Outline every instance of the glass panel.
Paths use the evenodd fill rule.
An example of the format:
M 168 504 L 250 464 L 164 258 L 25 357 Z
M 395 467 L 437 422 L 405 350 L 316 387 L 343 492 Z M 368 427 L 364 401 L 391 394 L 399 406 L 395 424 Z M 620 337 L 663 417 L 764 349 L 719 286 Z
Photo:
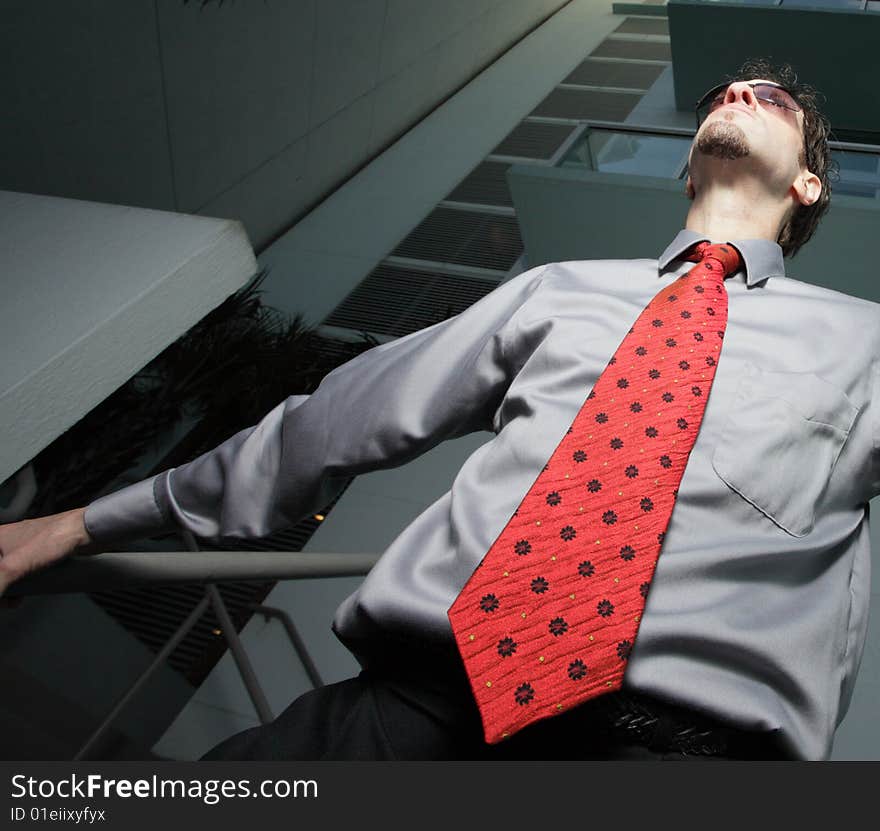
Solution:
M 832 184 L 832 200 L 835 193 L 872 198 L 880 198 L 880 155 L 874 153 L 834 150 L 831 155 L 838 161 L 840 168 L 840 178 L 838 182 Z
M 702 0 L 702 2 L 722 2 L 726 4 L 752 5 L 767 6 L 774 6 L 779 5 L 783 0 Z
M 587 130 L 574 144 L 559 163 L 559 167 L 576 168 L 606 172 L 674 178 L 685 165 L 692 141 L 691 137 L 657 135 L 598 129 Z M 880 198 L 880 153 L 836 150 L 831 153 L 840 166 L 840 178 L 833 185 L 833 193 L 870 198 Z
M 862 10 L 865 8 L 866 0 L 782 0 L 781 6 L 786 7 L 804 7 L 848 9 Z
M 589 130 L 573 146 L 558 165 L 562 167 L 572 167 L 599 171 L 674 178 L 686 160 L 692 140 L 685 136 L 666 136 L 605 130 Z

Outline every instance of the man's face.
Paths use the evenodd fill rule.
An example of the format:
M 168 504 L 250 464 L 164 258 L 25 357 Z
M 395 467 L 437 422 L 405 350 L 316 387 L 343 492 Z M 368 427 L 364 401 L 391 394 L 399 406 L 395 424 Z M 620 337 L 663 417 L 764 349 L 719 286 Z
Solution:
M 690 151 L 689 168 L 693 173 L 693 183 L 698 190 L 701 177 L 711 174 L 717 163 L 711 159 L 729 162 L 742 159 L 742 166 L 757 172 L 767 184 L 780 188 L 784 194 L 801 172 L 799 157 L 804 145 L 803 111 L 796 112 L 758 99 L 749 83 L 774 82 L 756 77 L 749 82 L 741 81 L 731 83 L 724 94 L 723 103 L 706 117 L 696 135 Z

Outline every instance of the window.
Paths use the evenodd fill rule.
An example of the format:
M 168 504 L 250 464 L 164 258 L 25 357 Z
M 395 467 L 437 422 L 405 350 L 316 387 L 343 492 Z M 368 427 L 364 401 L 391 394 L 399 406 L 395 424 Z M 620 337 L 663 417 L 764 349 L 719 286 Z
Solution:
M 686 136 L 664 135 L 596 129 L 588 129 L 574 144 L 559 163 L 560 167 L 570 167 L 599 171 L 661 177 L 679 178 L 684 171 L 692 139 Z
M 880 194 L 880 157 L 877 153 L 837 150 L 833 150 L 832 155 L 838 162 L 840 166 L 840 178 L 838 182 L 832 184 L 832 200 L 834 194 L 843 194 L 877 199 Z

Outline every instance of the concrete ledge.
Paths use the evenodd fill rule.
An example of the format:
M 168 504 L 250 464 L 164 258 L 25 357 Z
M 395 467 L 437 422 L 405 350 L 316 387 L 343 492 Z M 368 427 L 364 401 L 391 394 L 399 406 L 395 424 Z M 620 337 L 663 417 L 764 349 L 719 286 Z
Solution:
M 258 266 L 241 222 L 0 190 L 0 269 L 3 301 L 0 305 L 0 344 L 4 358 L 0 365 L 0 421 L 3 425 L 3 440 L 0 444 L 0 483 L 13 474 L 255 274 Z

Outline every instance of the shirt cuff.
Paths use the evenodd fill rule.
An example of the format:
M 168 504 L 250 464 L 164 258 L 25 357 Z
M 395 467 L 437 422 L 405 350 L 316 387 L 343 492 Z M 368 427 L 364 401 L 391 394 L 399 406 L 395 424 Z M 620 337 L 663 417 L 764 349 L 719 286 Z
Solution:
M 93 542 L 102 547 L 108 545 L 179 530 L 172 517 L 163 512 L 157 492 L 159 487 L 167 487 L 165 480 L 170 472 L 168 470 L 99 498 L 88 504 L 84 514 L 85 527 Z

